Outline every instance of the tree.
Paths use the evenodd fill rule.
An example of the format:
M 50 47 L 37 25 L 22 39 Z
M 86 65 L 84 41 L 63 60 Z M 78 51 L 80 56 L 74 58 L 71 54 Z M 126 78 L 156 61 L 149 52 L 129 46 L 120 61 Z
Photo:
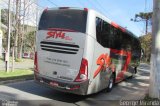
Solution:
M 19 50 L 18 51 L 19 57 L 17 57 L 21 59 L 22 55 L 23 48 L 24 44 L 25 35 L 27 35 L 24 33 L 28 33 L 26 29 L 25 31 L 25 18 L 26 18 L 28 14 L 26 13 L 30 12 L 29 7 L 33 5 L 31 4 L 34 4 L 34 2 L 31 2 L 34 0 L 23 0 L 23 2 L 21 2 L 22 8 L 21 15 L 22 13 L 21 18 L 22 16 L 21 21 L 22 19 L 21 23 L 22 21 L 21 26 L 19 40 Z
M 26 36 L 24 40 L 25 44 L 24 42 L 24 52 L 29 52 L 27 51 L 33 52 L 35 48 L 34 44 L 35 46 L 35 38 L 36 34 L 35 36 L 36 32 L 37 31 L 32 31 L 28 33 L 24 36 Z
M 150 79 L 149 94 L 150 97 L 155 98 L 159 98 L 160 100 L 160 41 L 159 43 L 160 39 L 160 8 L 159 10 L 160 6 L 160 0 L 153 0 L 153 10 L 154 8 L 153 15 L 153 20 L 152 35 L 153 35 L 152 38 L 153 39 L 152 42 L 153 40 L 152 45 L 151 60 L 151 64 Z
M 15 39 L 14 46 L 15 58 L 17 58 L 18 48 L 18 42 L 19 30 L 20 26 L 19 28 L 20 24 L 20 0 L 16 0 L 16 9 L 15 22 L 16 23 L 15 26 Z
M 14 67 L 14 60 L 22 57 L 22 51 L 24 51 L 24 47 L 27 45 L 24 45 L 24 41 L 26 38 L 27 33 L 31 31 L 35 31 L 35 27 L 30 30 L 26 29 L 29 27 L 26 27 L 27 21 L 31 20 L 34 25 L 38 25 L 36 23 L 37 19 L 38 7 L 37 3 L 35 3 L 35 0 L 10 0 L 11 3 L 10 7 L 12 11 L 10 11 L 10 14 L 12 18 L 12 22 L 10 24 L 11 27 L 9 28 L 11 32 L 11 40 L 8 40 L 7 36 L 3 38 L 3 42 L 7 43 L 6 42 L 7 40 L 12 42 L 10 43 L 12 54 L 12 67 Z M 4 9 L 4 11 L 2 17 L 2 22 L 7 25 L 10 22 L 7 20 L 8 16 L 8 9 Z M 4 44 L 2 45 L 6 45 L 8 44 Z M 34 18 L 34 22 L 33 20 Z M 33 44 L 32 46 L 34 46 Z M 12 69 L 13 71 L 13 68 Z
M 148 35 L 140 36 L 139 39 L 141 43 L 141 47 L 142 47 L 144 51 L 144 55 L 142 60 L 145 62 L 150 62 L 151 50 L 152 37 L 151 33 L 146 34 Z
M 148 30 L 148 23 L 151 22 L 152 18 L 152 16 L 153 12 L 149 12 L 145 13 L 143 12 L 138 13 L 140 14 L 135 14 L 135 18 L 130 20 L 136 22 L 145 21 L 146 23 L 146 29 L 145 33 L 147 36 Z

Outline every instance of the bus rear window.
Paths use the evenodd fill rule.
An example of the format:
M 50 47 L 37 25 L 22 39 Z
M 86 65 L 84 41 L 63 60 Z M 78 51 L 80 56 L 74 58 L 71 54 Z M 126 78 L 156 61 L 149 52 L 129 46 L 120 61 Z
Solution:
M 65 9 L 61 9 L 59 10 L 48 10 L 43 12 L 41 17 L 40 20 L 38 29 L 41 30 L 46 30 L 50 28 L 55 28 L 68 29 L 73 30 L 79 32 L 85 33 L 86 31 L 86 25 L 87 15 L 87 11 L 81 10 L 73 10 Z

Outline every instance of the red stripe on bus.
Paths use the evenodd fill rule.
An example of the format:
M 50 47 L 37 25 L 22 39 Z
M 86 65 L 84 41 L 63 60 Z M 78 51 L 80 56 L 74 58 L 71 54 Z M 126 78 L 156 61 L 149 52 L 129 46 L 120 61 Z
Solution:
M 88 11 L 88 8 L 84 8 L 84 11 Z
M 131 52 L 127 52 L 126 62 L 125 63 L 122 70 L 125 71 L 127 71 L 129 65 L 131 60 Z
M 111 25 L 118 29 L 119 29 L 124 32 L 126 32 L 126 29 L 122 27 L 114 22 L 111 22 Z
M 60 31 L 73 32 L 77 32 L 77 31 L 69 29 L 57 28 L 48 28 L 48 30 Z
M 122 27 L 120 27 L 118 28 L 124 32 L 126 32 L 126 29 Z
M 118 54 L 122 56 L 126 56 L 127 54 L 128 53 L 124 50 L 122 50 L 110 49 L 112 53 Z
M 111 25 L 115 27 L 115 28 L 119 28 L 120 26 L 117 24 L 113 22 L 111 22 Z

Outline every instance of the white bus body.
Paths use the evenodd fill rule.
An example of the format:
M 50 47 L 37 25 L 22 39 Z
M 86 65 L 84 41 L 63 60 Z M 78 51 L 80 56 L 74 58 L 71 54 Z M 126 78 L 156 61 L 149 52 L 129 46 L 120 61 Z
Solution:
M 42 14 L 40 19 L 39 26 L 36 38 L 35 68 L 34 70 L 35 76 L 35 80 L 40 83 L 51 87 L 57 90 L 64 92 L 72 93 L 80 95 L 86 95 L 94 93 L 106 88 L 109 92 L 112 88 L 114 82 L 118 82 L 131 75 L 136 72 L 136 68 L 138 64 L 139 60 L 138 58 L 139 54 L 139 50 L 136 52 L 132 53 L 132 51 L 128 51 L 121 49 L 117 49 L 108 47 L 104 47 L 98 39 L 98 33 L 99 33 L 97 29 L 101 27 L 101 25 L 96 25 L 101 22 L 106 22 L 111 26 L 126 34 L 131 34 L 131 33 L 114 23 L 99 13 L 93 10 L 85 8 L 84 9 L 72 8 L 55 8 L 53 9 L 48 9 L 44 10 Z M 138 59 L 133 59 L 135 55 L 130 55 L 135 53 Z M 136 37 L 130 36 L 134 38 Z

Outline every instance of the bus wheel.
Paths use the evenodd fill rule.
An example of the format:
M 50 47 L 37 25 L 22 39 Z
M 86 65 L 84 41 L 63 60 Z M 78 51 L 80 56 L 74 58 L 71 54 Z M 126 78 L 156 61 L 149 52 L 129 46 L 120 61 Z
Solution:
M 109 79 L 109 82 L 106 90 L 108 91 L 106 92 L 110 92 L 112 89 L 114 85 L 114 79 L 115 81 L 114 77 L 115 79 L 114 74 L 112 74 Z
M 135 67 L 134 70 L 134 74 L 138 73 L 137 72 L 137 67 Z

